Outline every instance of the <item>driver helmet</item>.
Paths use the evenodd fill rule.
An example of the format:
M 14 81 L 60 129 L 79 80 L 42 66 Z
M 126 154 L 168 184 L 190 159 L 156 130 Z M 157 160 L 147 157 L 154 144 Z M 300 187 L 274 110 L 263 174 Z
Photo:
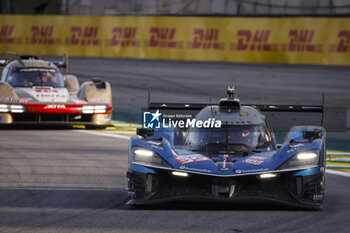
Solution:
M 42 75 L 42 82 L 47 85 L 49 85 L 56 84 L 57 82 L 57 80 L 55 76 L 50 72 L 43 72 Z

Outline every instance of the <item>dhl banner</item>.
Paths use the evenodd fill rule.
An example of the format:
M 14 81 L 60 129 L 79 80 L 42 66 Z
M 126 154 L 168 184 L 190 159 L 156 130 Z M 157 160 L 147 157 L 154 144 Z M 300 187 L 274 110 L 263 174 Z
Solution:
M 66 52 L 72 56 L 111 57 L 128 58 L 163 59 L 213 61 L 306 64 L 341 65 L 350 65 L 350 18 L 311 18 L 307 17 L 265 18 L 191 17 L 119 16 L 46 16 L 10 15 L 0 15 L 0 53 L 7 51 L 13 51 L 22 54 L 49 55 L 60 55 Z

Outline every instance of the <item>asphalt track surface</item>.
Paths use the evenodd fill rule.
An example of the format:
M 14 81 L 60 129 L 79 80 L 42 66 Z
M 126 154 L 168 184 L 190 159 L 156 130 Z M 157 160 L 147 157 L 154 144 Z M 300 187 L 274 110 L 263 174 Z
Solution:
M 324 104 L 325 108 L 344 108 L 348 109 L 347 127 L 350 128 L 350 97 L 349 93 L 350 87 L 350 67 L 340 66 L 327 67 L 323 66 L 291 65 L 265 64 L 248 64 L 201 62 L 157 61 L 152 61 L 132 59 L 119 59 L 71 58 L 68 72 L 77 75 L 81 82 L 89 80 L 93 77 L 100 77 L 111 83 L 113 90 L 113 103 L 116 110 L 115 119 L 140 123 L 140 109 L 146 107 L 148 102 L 148 91 L 151 91 L 151 102 L 210 103 L 217 103 L 219 99 L 226 97 L 226 90 L 228 85 L 234 85 L 242 103 L 257 104 L 286 104 L 321 105 L 323 93 L 325 97 Z M 334 116 L 325 115 L 326 126 L 333 123 Z M 333 131 L 339 131 L 335 127 L 327 128 L 328 132 Z M 342 119 L 334 118 L 338 121 Z
M 327 189 L 324 211 L 306 211 L 268 204 L 224 205 L 202 203 L 179 203 L 135 209 L 124 205 L 127 199 L 125 188 L 127 182 L 125 176 L 127 168 L 128 139 L 100 136 L 76 130 L 0 130 L 0 232 L 349 232 L 350 186 L 350 178 L 327 173 L 326 181 Z M 348 107 L 350 103 L 349 87 L 350 68 L 343 67 L 290 66 L 268 65 L 246 65 L 215 63 L 195 63 L 102 59 L 75 59 L 70 60 L 70 70 L 83 81 L 95 76 L 101 77 L 112 83 L 114 104 L 118 110 L 136 113 L 147 104 L 147 89 L 152 88 L 152 99 L 176 102 L 208 102 L 208 96 L 212 96 L 214 101 L 224 96 L 226 87 L 234 81 L 239 93 L 239 97 L 246 102 L 264 103 L 320 104 L 321 93 L 326 92 L 326 106 L 339 107 Z
M 0 140 L 1 149 L 0 156 L 0 232 L 146 232 L 290 232 L 349 232 L 350 223 L 349 219 L 350 205 L 349 193 L 350 189 L 350 178 L 331 174 L 326 175 L 327 191 L 324 211 L 306 211 L 268 204 L 224 205 L 201 203 L 176 203 L 137 209 L 124 206 L 127 198 L 125 189 L 126 181 L 125 175 L 127 164 L 127 156 L 128 140 L 119 138 L 99 136 L 76 130 L 2 130 Z
M 318 66 L 294 65 L 254 64 L 219 63 L 199 62 L 157 61 L 115 59 L 98 59 L 90 58 L 86 59 L 70 58 L 69 72 L 78 76 L 81 81 L 85 81 L 94 77 L 101 77 L 110 82 L 113 88 L 113 100 L 116 107 L 132 111 L 138 111 L 147 105 L 148 90 L 151 90 L 151 101 L 178 102 L 193 102 L 208 103 L 211 96 L 213 103 L 226 96 L 226 87 L 234 84 L 238 92 L 238 96 L 243 103 L 270 104 L 322 104 L 322 94 L 325 93 L 325 107 L 343 107 L 350 108 L 350 97 L 349 93 L 350 85 L 350 67 L 332 66 L 334 67 Z

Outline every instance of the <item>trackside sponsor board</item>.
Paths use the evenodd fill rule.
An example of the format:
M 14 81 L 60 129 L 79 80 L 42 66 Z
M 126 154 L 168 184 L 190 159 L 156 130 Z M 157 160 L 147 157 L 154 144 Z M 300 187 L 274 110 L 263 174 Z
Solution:
M 121 16 L 58 16 L 0 15 L 0 52 L 15 51 L 20 54 L 59 55 L 66 51 L 73 56 L 111 57 L 132 58 L 214 61 L 273 63 L 303 64 L 350 65 L 350 20 L 346 18 L 312 18 L 306 17 L 286 18 L 280 17 L 276 18 L 256 17 L 252 18 L 228 17 L 171 17 L 159 16 L 155 17 Z

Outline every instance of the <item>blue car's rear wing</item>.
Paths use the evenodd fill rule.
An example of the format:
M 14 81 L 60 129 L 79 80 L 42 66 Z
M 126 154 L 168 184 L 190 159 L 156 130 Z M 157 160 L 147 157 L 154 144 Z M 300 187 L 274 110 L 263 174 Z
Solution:
M 277 130 L 285 131 L 296 125 L 319 125 L 325 127 L 327 131 L 337 132 L 346 130 L 346 109 L 342 108 L 326 108 L 322 105 L 285 105 L 263 104 L 243 104 L 240 106 L 251 106 L 255 107 L 264 113 L 270 124 Z M 183 113 L 190 113 L 193 117 L 202 109 L 213 104 L 205 103 L 175 103 L 153 102 L 148 102 L 148 110 L 162 110 L 166 113 L 180 111 Z
M 259 109 L 260 111 L 265 112 L 318 112 L 323 113 L 324 107 L 321 105 L 272 105 L 250 104 L 242 104 L 242 106 L 253 106 Z M 207 106 L 211 105 L 209 104 L 197 103 L 159 103 L 155 102 L 153 103 L 149 103 L 148 108 L 148 109 L 153 110 L 159 109 L 188 110 L 200 110 Z

